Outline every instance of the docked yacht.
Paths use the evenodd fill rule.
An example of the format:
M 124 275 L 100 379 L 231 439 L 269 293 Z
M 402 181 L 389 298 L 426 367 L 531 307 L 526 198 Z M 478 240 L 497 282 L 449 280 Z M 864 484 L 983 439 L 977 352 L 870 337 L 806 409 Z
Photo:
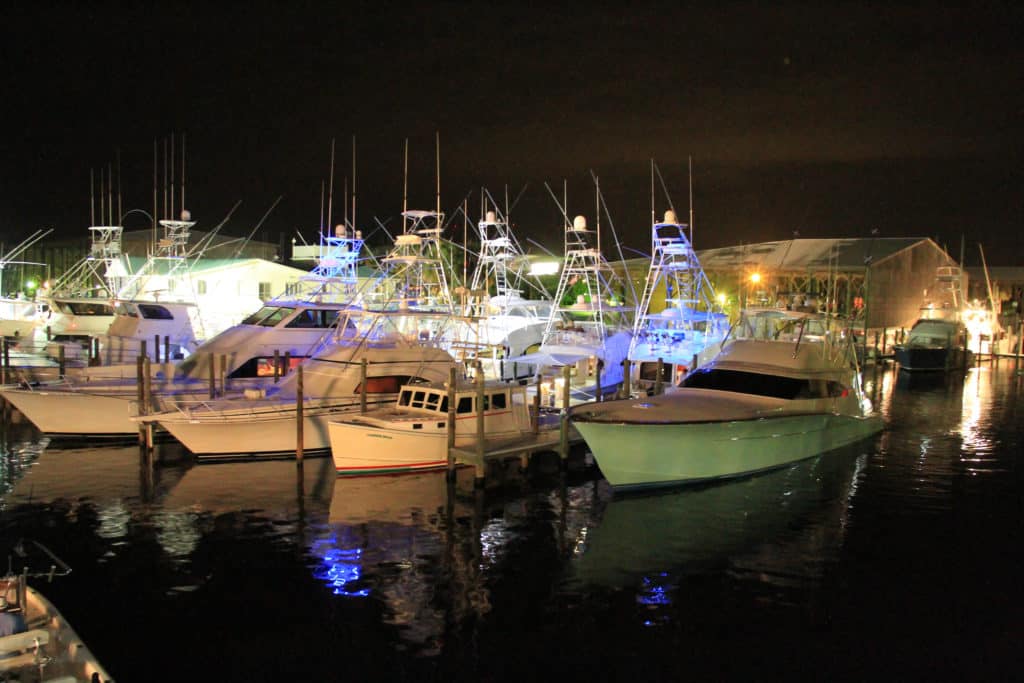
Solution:
M 37 323 L 36 304 L 30 300 L 15 298 L 1 297 L 0 302 L 0 337 L 12 338 L 19 340 L 31 340 Z
M 964 323 L 957 319 L 920 319 L 910 329 L 905 340 L 894 346 L 894 354 L 901 370 L 909 371 L 944 372 L 964 369 L 973 365 L 974 353 L 968 347 L 968 332 Z
M 633 489 L 718 480 L 772 469 L 820 454 L 874 435 L 884 426 L 863 393 L 851 336 L 831 325 L 831 320 L 816 314 L 773 309 L 747 310 L 727 337 L 719 354 L 709 363 L 686 377 L 675 391 L 641 400 L 627 399 L 572 407 L 569 417 L 588 444 L 605 478 L 615 489 Z
M 403 386 L 395 403 L 390 407 L 335 418 L 328 423 L 332 455 L 338 475 L 378 474 L 437 469 L 447 466 L 449 439 L 448 420 L 450 393 L 447 384 L 436 384 Z M 532 433 L 526 390 L 522 385 L 491 381 L 480 387 L 468 383 L 454 388 L 455 423 L 454 446 L 469 447 L 479 438 L 477 401 L 480 394 L 483 398 L 482 414 L 484 438 L 489 445 L 507 445 L 523 439 Z
M 324 451 L 329 447 L 327 422 L 341 413 L 359 410 L 364 401 L 369 408 L 393 402 L 402 384 L 445 380 L 456 361 L 435 340 L 442 334 L 430 326 L 432 322 L 442 326 L 451 318 L 443 314 L 353 313 L 338 323 L 337 336 L 327 341 L 303 363 L 302 407 L 303 411 L 303 447 L 305 452 Z M 252 389 L 231 397 L 212 400 L 183 396 L 165 396 L 155 412 L 135 418 L 140 421 L 158 423 L 197 456 L 224 457 L 276 456 L 296 452 L 299 391 L 297 374 L 291 373 L 277 384 L 264 389 Z
M 556 294 L 540 345 L 530 353 L 511 358 L 512 362 L 533 365 L 542 382 L 542 391 L 552 405 L 562 393 L 558 388 L 564 380 L 565 368 L 570 368 L 570 403 L 593 400 L 598 394 L 607 394 L 617 389 L 623 381 L 623 360 L 627 357 L 632 335 L 628 316 L 631 310 L 623 306 L 621 284 L 616 283 L 612 268 L 602 256 L 600 248 L 600 229 L 589 230 L 584 216 L 576 216 L 571 224 L 567 223 L 564 238 L 565 260 Z
M 963 292 L 964 277 L 959 266 L 938 266 L 933 282 L 925 292 L 918 319 L 909 331 L 906 338 L 894 346 L 894 354 L 901 370 L 912 371 L 942 371 L 961 370 L 972 365 L 974 355 L 968 346 L 968 331 L 964 321 L 965 298 Z
M 152 389 L 158 396 L 183 395 L 196 399 L 200 395 L 236 393 L 271 385 L 311 354 L 332 330 L 345 306 L 341 304 L 296 302 L 265 306 L 238 325 L 223 332 L 199 347 L 185 360 L 166 359 L 151 366 Z M 70 382 L 56 385 L 36 385 L 29 383 L 1 388 L 0 394 L 20 411 L 41 431 L 51 436 L 82 438 L 126 437 L 138 433 L 139 424 L 131 418 L 138 413 L 138 371 L 135 363 L 83 368 Z M 135 304 L 144 308 L 169 307 L 164 304 Z M 121 347 L 117 342 L 106 347 L 112 355 Z

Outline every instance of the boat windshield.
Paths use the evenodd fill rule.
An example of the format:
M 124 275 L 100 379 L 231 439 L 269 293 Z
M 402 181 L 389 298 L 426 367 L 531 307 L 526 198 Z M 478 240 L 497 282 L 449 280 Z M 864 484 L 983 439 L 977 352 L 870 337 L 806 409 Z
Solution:
M 334 325 L 338 318 L 340 313 L 339 309 L 305 309 L 300 311 L 297 315 L 287 323 L 286 328 L 328 328 Z
M 823 318 L 803 316 L 796 316 L 783 311 L 760 311 L 752 315 L 745 315 L 738 324 L 733 335 L 735 339 L 773 340 L 788 341 L 810 341 L 819 340 L 827 334 L 827 323 Z
M 725 369 L 706 368 L 689 373 L 679 386 L 690 388 L 708 389 L 790 400 L 799 399 L 812 399 L 845 396 L 850 390 L 836 381 L 820 379 L 798 378 Z
M 257 325 L 271 327 L 275 326 L 294 311 L 294 308 L 289 307 L 269 306 L 265 306 L 243 320 L 241 324 L 250 325 Z
M 112 316 L 114 312 L 113 308 L 110 304 L 98 302 L 54 302 L 61 312 L 79 316 Z
M 909 333 L 908 342 L 927 344 L 943 345 L 953 342 L 958 342 L 958 327 L 954 322 L 929 319 L 918 321 Z

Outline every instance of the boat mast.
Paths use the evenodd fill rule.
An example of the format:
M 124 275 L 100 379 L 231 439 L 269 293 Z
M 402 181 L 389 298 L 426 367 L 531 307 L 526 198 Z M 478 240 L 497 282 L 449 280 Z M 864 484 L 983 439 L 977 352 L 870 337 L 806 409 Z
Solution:
M 186 153 L 186 136 L 183 132 L 181 144 L 181 151 L 182 155 L 180 183 L 181 185 L 181 207 L 182 211 L 186 211 L 185 196 L 185 175 Z
M 356 138 L 353 134 L 352 141 L 352 193 L 351 200 L 352 206 L 351 213 L 352 229 L 356 230 L 356 157 Z
M 158 192 L 158 141 L 154 137 L 153 146 L 153 199 L 152 230 L 150 252 L 154 252 L 157 241 Z
M 170 209 L 169 218 L 173 220 L 175 216 L 175 197 L 176 193 L 175 184 L 175 135 L 172 131 L 170 138 Z
M 440 148 L 439 131 L 435 131 L 436 164 L 436 211 L 439 218 L 441 213 L 440 174 Z
M 90 225 L 96 225 L 95 218 L 95 209 L 94 186 L 94 169 L 90 168 Z
M 121 185 L 121 175 L 120 152 L 118 148 L 116 151 L 116 163 L 118 174 L 117 193 L 118 201 L 117 205 L 118 213 L 117 212 L 118 218 L 117 225 L 121 225 L 121 218 L 123 215 L 122 196 Z
M 407 230 L 407 216 L 406 218 L 408 199 L 407 200 L 408 180 L 408 138 L 406 138 L 404 145 L 403 178 L 403 199 L 402 204 L 403 226 L 403 235 Z
M 329 181 L 327 219 L 327 227 L 328 231 L 333 231 L 332 215 L 333 201 L 333 186 L 334 174 L 335 152 L 335 139 L 332 137 L 331 146 Z
M 689 201 L 689 236 L 691 247 L 693 243 L 694 220 L 693 199 L 692 166 L 692 156 L 688 156 L 688 179 Z

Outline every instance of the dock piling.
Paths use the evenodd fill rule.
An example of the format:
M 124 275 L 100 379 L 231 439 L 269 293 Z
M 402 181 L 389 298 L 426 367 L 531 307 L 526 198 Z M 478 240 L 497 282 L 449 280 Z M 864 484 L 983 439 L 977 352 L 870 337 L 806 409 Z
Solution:
M 215 372 L 216 358 L 216 354 L 211 352 L 209 355 L 209 367 L 208 371 L 209 391 L 209 398 L 212 399 L 216 397 L 216 388 L 215 384 L 216 380 Z
M 623 379 L 620 391 L 620 398 L 629 398 L 631 394 L 631 360 L 627 358 L 622 361 L 623 371 Z
M 58 346 L 58 375 L 59 379 L 63 380 L 66 373 L 66 355 L 64 343 Z
M 567 365 L 563 367 L 563 378 L 562 405 L 560 425 L 560 443 L 559 450 L 560 460 L 563 467 L 567 464 L 569 454 L 568 413 L 570 399 L 571 383 L 571 367 Z
M 275 349 L 273 355 L 273 380 L 275 384 L 279 381 L 281 373 L 280 358 L 280 351 L 277 349 Z
M 536 390 L 533 399 L 532 410 L 533 416 L 532 426 L 534 435 L 539 434 L 540 422 L 540 412 L 542 383 L 542 378 L 539 372 L 536 376 Z
M 484 373 L 480 364 L 477 364 L 474 380 L 475 384 L 476 431 L 475 451 L 480 464 L 477 469 L 476 476 L 478 480 L 482 481 L 484 476 L 483 467 L 483 461 L 486 448 L 485 433 L 485 417 L 486 401 L 484 384 L 485 380 Z
M 660 395 L 663 390 L 664 359 L 659 357 L 657 361 L 655 384 L 654 385 L 654 395 Z
M 296 459 L 298 463 L 302 463 L 304 458 L 304 398 L 303 375 L 303 369 L 300 364 L 296 369 Z
M 449 370 L 449 377 L 447 389 L 447 399 L 448 403 L 447 418 L 447 475 L 449 479 L 454 479 L 455 475 L 455 459 L 453 450 L 455 446 L 456 438 L 456 368 L 452 366 Z
M 366 387 L 368 372 L 368 361 L 365 357 L 361 360 L 360 371 L 360 413 L 364 415 L 367 411 L 367 387 Z

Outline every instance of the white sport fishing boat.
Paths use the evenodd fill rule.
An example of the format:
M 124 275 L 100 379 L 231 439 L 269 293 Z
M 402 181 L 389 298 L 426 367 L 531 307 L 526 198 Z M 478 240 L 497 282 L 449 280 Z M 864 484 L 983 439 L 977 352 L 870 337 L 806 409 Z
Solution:
M 358 413 L 331 420 L 328 425 L 332 455 L 338 475 L 387 474 L 443 468 L 447 466 L 449 393 L 447 384 L 403 386 L 394 405 L 365 413 Z M 526 390 L 522 385 L 491 381 L 483 385 L 483 429 L 485 439 L 490 446 L 510 445 L 532 434 Z M 454 394 L 455 408 L 455 447 L 471 447 L 478 439 L 477 405 L 478 386 L 468 383 L 456 387 Z
M 269 386 L 312 353 L 335 324 L 346 306 L 338 303 L 280 302 L 267 305 L 236 326 L 223 332 L 201 346 L 184 361 L 177 363 L 154 363 L 151 369 L 153 391 L 159 395 L 182 394 L 188 395 L 209 394 L 211 375 L 221 395 L 226 384 L 229 392 L 241 394 L 246 390 Z M 78 438 L 126 437 L 138 433 L 139 424 L 131 419 L 137 412 L 138 387 L 136 365 L 132 363 L 86 368 L 66 384 L 10 386 L 0 389 L 0 394 L 19 410 L 41 431 L 49 435 Z M 112 342 L 108 347 L 112 354 L 119 346 Z M 152 308 L 158 304 L 136 304 Z
M 633 386 L 644 390 L 676 384 L 686 374 L 713 356 L 728 329 L 728 318 L 718 308 L 711 285 L 702 269 L 689 239 L 687 225 L 678 222 L 675 211 L 665 211 L 664 221 L 652 225 L 652 256 L 638 313 L 635 320 L 628 358 L 632 364 Z M 652 310 L 657 297 L 664 295 L 664 308 L 657 312 Z M 659 361 L 663 377 L 658 378 Z
M 318 266 L 299 281 L 292 292 L 267 302 L 262 308 L 194 349 L 189 342 L 195 305 L 184 303 L 122 301 L 101 352 L 102 367 L 92 367 L 70 375 L 73 381 L 61 386 L 37 386 L 26 381 L 21 388 L 8 388 L 3 394 L 42 431 L 53 436 L 123 438 L 138 433 L 139 425 L 130 418 L 139 413 L 136 359 L 145 341 L 165 340 L 164 348 L 146 352 L 163 363 L 153 363 L 151 389 L 157 395 L 231 394 L 274 384 L 314 351 L 331 331 L 344 337 L 345 332 L 334 330 L 341 314 L 349 308 L 357 286 L 357 271 L 363 243 L 361 232 L 340 227 L 331 235 L 321 234 Z M 94 228 L 94 253 L 103 257 L 107 274 L 117 271 L 120 255 L 120 228 Z M 162 221 L 167 231 L 165 257 L 172 264 L 163 270 L 176 271 L 186 259 L 181 255 L 191 223 L 183 221 Z M 94 279 L 101 275 L 90 271 L 84 274 Z
M 303 364 L 303 447 L 305 452 L 325 451 L 329 446 L 327 422 L 341 413 L 360 409 L 364 391 L 366 404 L 372 408 L 394 401 L 403 383 L 444 381 L 456 363 L 448 352 L 431 344 L 433 332 L 429 323 L 446 324 L 452 317 L 442 314 L 379 313 L 357 316 L 368 326 L 355 334 L 332 339 Z M 160 409 L 135 420 L 158 423 L 197 456 L 230 457 L 277 456 L 296 452 L 297 444 L 298 375 L 293 373 L 272 387 L 247 391 L 241 396 L 212 400 L 170 396 L 163 399 Z M 355 322 L 349 317 L 339 324 L 342 331 Z M 362 374 L 365 361 L 366 370 L 365 387 Z
M 509 359 L 516 363 L 533 365 L 542 381 L 543 402 L 550 407 L 560 400 L 564 369 L 570 367 L 570 404 L 592 400 L 599 394 L 606 395 L 617 389 L 623 380 L 623 361 L 627 356 L 632 335 L 628 315 L 631 311 L 623 306 L 621 292 L 617 293 L 614 272 L 600 252 L 600 230 L 588 230 L 585 216 L 576 216 L 571 224 L 566 223 L 564 240 L 565 258 L 558 288 L 541 343 L 533 352 Z
M 615 489 L 634 489 L 726 479 L 781 467 L 869 437 L 882 430 L 882 419 L 874 414 L 863 392 L 851 336 L 830 325 L 832 321 L 820 315 L 773 309 L 748 310 L 725 340 L 722 350 L 710 363 L 686 377 L 675 391 L 641 400 L 627 399 L 578 406 L 570 410 L 570 418 L 589 446 L 605 478 Z
M 51 563 L 44 571 L 25 569 L 20 573 L 11 573 L 0 578 L 0 660 L 0 679 L 19 681 L 89 681 L 97 683 L 108 683 L 114 681 L 60 612 L 45 596 L 28 583 L 28 579 L 41 580 L 69 574 L 71 569 L 42 545 L 30 541 L 34 549 L 46 554 Z M 15 552 L 24 552 L 26 542 L 21 540 Z

